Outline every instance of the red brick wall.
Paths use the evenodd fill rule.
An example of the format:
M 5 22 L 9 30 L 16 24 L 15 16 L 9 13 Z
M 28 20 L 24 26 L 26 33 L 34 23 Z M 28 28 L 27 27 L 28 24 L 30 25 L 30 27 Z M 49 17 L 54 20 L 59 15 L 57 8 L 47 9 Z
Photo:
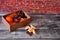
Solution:
M 56 14 L 60 13 L 60 0 L 0 0 L 0 12 L 10 12 L 20 10 L 22 10 L 26 12 L 31 12 L 42 13 L 46 13 L 47 14 L 51 12 L 54 14 Z

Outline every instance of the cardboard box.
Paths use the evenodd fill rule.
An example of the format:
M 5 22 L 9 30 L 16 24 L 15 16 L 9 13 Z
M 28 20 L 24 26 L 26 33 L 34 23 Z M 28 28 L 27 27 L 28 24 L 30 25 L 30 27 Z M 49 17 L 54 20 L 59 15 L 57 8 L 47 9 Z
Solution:
M 7 29 L 8 27 L 10 32 L 16 30 L 17 28 L 21 28 L 22 26 L 27 25 L 30 21 L 30 16 L 28 15 L 26 15 L 28 14 L 24 12 L 24 13 L 27 17 L 24 21 L 16 23 L 15 25 L 10 25 L 5 18 L 7 17 L 5 16 L 12 14 L 16 12 L 14 12 L 3 16 L 2 18 L 2 22 L 7 26 Z

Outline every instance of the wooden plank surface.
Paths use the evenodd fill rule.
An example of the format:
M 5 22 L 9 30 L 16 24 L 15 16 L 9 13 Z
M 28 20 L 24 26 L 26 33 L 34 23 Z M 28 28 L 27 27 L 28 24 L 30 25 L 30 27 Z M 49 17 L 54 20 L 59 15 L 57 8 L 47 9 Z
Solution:
M 1 16 L 0 19 L 0 39 L 9 39 L 22 38 L 44 38 L 42 39 L 47 38 L 55 39 L 56 37 L 56 39 L 59 38 L 60 38 L 60 21 L 59 21 L 55 18 L 60 15 L 29 15 L 31 16 L 31 20 L 30 24 L 34 25 L 37 29 L 38 30 L 36 35 L 29 36 L 24 29 L 24 27 L 20 28 L 13 32 L 9 32 L 7 27 L 1 22 Z M 43 24 L 43 26 L 39 26 L 42 24 Z M 52 26 L 52 24 L 53 24 L 53 25 Z

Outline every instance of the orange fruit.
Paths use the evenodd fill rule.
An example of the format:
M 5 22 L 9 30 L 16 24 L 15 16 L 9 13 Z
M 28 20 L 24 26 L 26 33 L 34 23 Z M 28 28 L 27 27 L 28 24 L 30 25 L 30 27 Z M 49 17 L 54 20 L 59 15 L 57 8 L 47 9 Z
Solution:
M 24 18 L 22 18 L 21 17 L 20 22 L 24 21 Z
M 15 25 L 17 23 L 14 22 L 12 23 L 11 24 L 11 25 Z
M 13 17 L 15 15 L 11 14 L 9 16 Z
M 7 16 L 6 19 L 7 21 L 11 23 L 12 21 L 12 17 L 11 16 Z

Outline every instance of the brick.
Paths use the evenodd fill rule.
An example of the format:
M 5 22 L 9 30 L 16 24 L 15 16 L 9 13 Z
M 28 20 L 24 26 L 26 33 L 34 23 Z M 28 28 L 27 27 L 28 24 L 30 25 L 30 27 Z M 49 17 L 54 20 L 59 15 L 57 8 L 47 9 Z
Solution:
M 60 10 L 60 0 L 16 0 L 18 1 L 14 0 L 5 0 L 7 1 L 4 0 L 0 0 L 0 8 L 2 5 L 2 7 L 6 7 L 5 10 L 2 8 L 1 7 L 0 11 L 2 10 L 3 12 L 8 10 L 9 8 L 9 12 L 10 10 L 13 11 L 21 9 L 25 11 L 27 11 L 28 8 L 28 12 L 31 11 L 35 10 L 36 12 L 47 12 L 51 11 L 54 12 L 54 11 L 58 13 Z M 9 6 L 8 9 L 7 10 L 7 6 Z M 39 10 L 40 10 L 41 11 L 39 11 Z

